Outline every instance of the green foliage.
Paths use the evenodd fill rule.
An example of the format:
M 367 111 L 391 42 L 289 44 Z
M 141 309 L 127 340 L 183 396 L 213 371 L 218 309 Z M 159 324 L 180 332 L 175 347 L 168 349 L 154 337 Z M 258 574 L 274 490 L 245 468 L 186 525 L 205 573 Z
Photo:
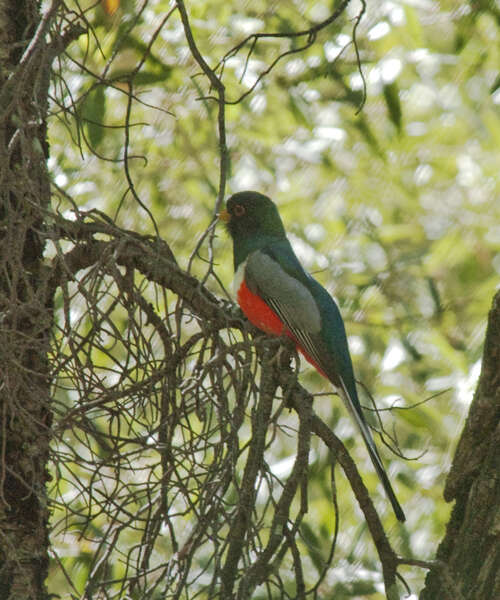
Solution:
M 94 89 L 90 90 L 83 101 L 83 107 L 81 113 L 81 118 L 85 124 L 89 143 L 92 148 L 97 148 L 102 140 L 105 133 L 104 119 L 105 117 L 106 104 L 105 89 L 103 85 L 97 85 Z
M 356 372 L 382 410 L 384 426 L 409 461 L 384 450 L 383 454 L 408 517 L 407 527 L 395 527 L 363 449 L 336 397 L 317 397 L 314 408 L 349 446 L 382 513 L 396 549 L 407 556 L 431 559 L 444 529 L 449 509 L 442 498 L 443 482 L 478 373 L 485 319 L 500 273 L 500 208 L 499 23 L 487 3 L 458 10 L 451 0 L 439 4 L 371 3 L 357 32 L 360 66 L 352 43 L 353 21 L 360 7 L 349 5 L 347 14 L 319 34 L 313 46 L 281 60 L 244 99 L 225 108 L 230 164 L 226 193 L 255 188 L 276 200 L 296 251 L 310 271 L 337 297 L 346 322 Z M 86 13 L 94 32 L 72 44 L 61 72 L 67 88 L 54 83 L 55 106 L 75 107 L 76 121 L 56 112 L 50 128 L 51 170 L 56 183 L 72 196 L 80 209 L 98 208 L 127 228 L 154 235 L 153 222 L 130 188 L 148 209 L 181 267 L 203 278 L 213 292 L 221 297 L 232 276 L 231 247 L 220 226 L 212 243 L 208 235 L 195 253 L 196 244 L 213 217 L 219 178 L 218 114 L 213 91 L 188 50 L 177 10 L 157 29 L 171 7 L 167 1 L 149 0 L 142 11 L 134 2 L 123 3 L 112 20 L 97 7 Z M 248 33 L 300 31 L 328 16 L 332 1 L 280 3 L 202 0 L 187 3 L 196 42 L 207 63 L 214 68 Z M 320 597 L 382 599 L 373 548 L 343 477 L 337 477 L 340 526 L 336 549 L 334 577 L 323 580 Z M 310 468 L 308 517 L 302 528 L 301 551 L 309 562 L 311 582 L 319 574 L 329 551 L 334 526 L 328 456 L 319 443 L 313 449 Z M 223 76 L 228 102 L 236 102 L 280 53 L 299 48 L 305 40 L 280 38 L 259 40 L 252 51 L 251 42 L 226 61 Z M 53 540 L 66 570 L 77 570 L 72 582 L 79 594 L 84 587 L 89 557 L 104 536 L 104 520 L 95 515 L 92 534 L 76 548 L 56 534 Z M 284 431 L 294 420 L 283 413 L 282 428 L 269 452 L 269 464 L 276 465 L 295 452 L 295 440 Z M 323 379 L 303 364 L 301 382 L 315 393 L 329 391 Z M 71 588 L 54 563 L 50 591 L 68 599 Z M 93 357 L 109 370 L 113 360 L 127 360 L 126 346 Z M 415 594 L 423 583 L 422 570 L 405 572 Z M 165 539 L 157 562 L 167 561 L 175 552 Z M 285 584 L 294 598 L 293 564 L 289 561 Z M 53 494 L 59 499 L 73 492 L 63 480 Z M 167 298 L 161 312 L 169 319 L 177 298 Z M 158 425 L 144 406 L 146 429 Z M 130 548 L 139 541 L 138 533 L 126 533 Z M 69 391 L 60 398 L 69 407 L 75 399 Z M 109 579 L 117 578 L 126 567 L 116 565 Z M 97 416 L 93 424 L 97 441 L 102 424 Z M 199 563 L 192 568 L 210 571 L 213 565 Z M 53 518 L 66 518 L 63 508 L 57 507 Z M 215 255 L 215 276 L 206 264 Z M 65 211 L 71 206 L 62 198 L 58 209 Z M 97 456 L 107 452 L 104 445 L 93 449 Z M 121 314 L 121 327 L 127 328 L 127 314 Z M 186 532 L 193 516 L 186 512 Z M 187 540 L 179 530 L 179 547 Z M 261 589 L 256 597 L 272 597 Z

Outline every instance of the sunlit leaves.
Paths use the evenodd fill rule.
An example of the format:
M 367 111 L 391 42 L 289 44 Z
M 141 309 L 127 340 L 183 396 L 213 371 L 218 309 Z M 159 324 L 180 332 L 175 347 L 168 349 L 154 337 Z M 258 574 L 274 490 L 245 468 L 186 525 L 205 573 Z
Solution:
M 384 460 L 398 476 L 396 485 L 409 515 L 408 529 L 393 535 L 403 552 L 430 559 L 448 511 L 441 497 L 449 447 L 455 443 L 466 401 L 463 383 L 480 357 L 485 317 L 500 273 L 500 196 L 499 39 L 498 23 L 485 2 L 479 8 L 451 1 L 439 3 L 368 3 L 368 14 L 357 32 L 360 65 L 352 43 L 353 21 L 344 17 L 319 34 L 310 49 L 283 58 L 238 105 L 227 105 L 226 120 L 230 161 L 226 194 L 250 187 L 268 193 L 276 200 L 301 260 L 338 299 L 352 344 L 357 377 L 365 384 L 379 406 L 399 408 L 382 415 L 385 427 L 412 461 L 407 462 L 383 450 Z M 168 2 L 152 0 L 144 3 L 121 2 L 112 20 L 99 8 L 86 12 L 94 31 L 71 46 L 63 71 L 68 87 L 54 85 L 54 98 L 78 116 L 83 137 L 68 116 L 52 122 L 49 132 L 54 174 L 81 208 L 99 208 L 130 229 L 154 232 L 132 193 L 124 168 L 125 147 L 129 158 L 126 169 L 138 198 L 152 211 L 162 236 L 170 243 L 181 266 L 186 266 L 198 239 L 211 221 L 219 178 L 216 109 L 211 88 L 190 55 L 176 11 L 158 31 L 160 21 L 173 6 Z M 221 76 L 230 102 L 247 92 L 264 70 L 282 53 L 298 47 L 298 40 L 262 39 L 231 54 L 231 49 L 252 33 L 298 31 L 330 14 L 332 2 L 278 2 L 210 1 L 185 2 L 192 20 L 194 37 L 208 64 Z M 308 554 L 312 570 L 319 570 L 333 529 L 328 458 L 318 443 L 311 464 L 309 499 L 315 527 L 304 525 L 301 550 Z M 373 559 L 364 541 L 353 545 L 351 536 L 360 534 L 351 493 L 338 477 L 338 499 L 342 520 L 338 543 L 340 566 L 324 594 L 349 593 L 350 563 L 362 564 L 370 574 Z M 213 258 L 215 273 L 228 288 L 232 274 L 231 247 L 224 230 L 218 229 L 211 247 L 207 236 L 192 264 L 192 272 L 204 277 Z M 369 464 L 337 396 L 317 397 L 314 408 L 337 429 L 376 488 Z M 313 392 L 331 391 L 319 376 L 303 364 L 301 379 Z M 275 463 L 294 453 L 294 438 L 283 435 L 273 457 Z M 206 283 L 218 294 L 223 294 L 218 281 L 210 274 Z M 113 364 L 104 351 L 96 357 L 104 366 Z M 78 568 L 84 573 L 87 549 L 83 547 Z M 351 3 L 349 17 L 355 17 L 358 7 Z
M 105 132 L 104 122 L 106 105 L 105 87 L 102 85 L 98 85 L 89 91 L 84 100 L 81 115 L 88 136 L 88 140 L 91 147 L 97 148 L 102 139 Z

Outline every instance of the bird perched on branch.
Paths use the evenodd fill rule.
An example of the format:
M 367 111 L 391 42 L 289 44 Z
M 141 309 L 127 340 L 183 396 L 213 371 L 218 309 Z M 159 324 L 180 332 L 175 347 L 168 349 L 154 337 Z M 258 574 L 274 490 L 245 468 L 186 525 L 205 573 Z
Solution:
M 405 522 L 405 515 L 395 495 L 364 417 L 357 393 L 352 365 L 343 321 L 336 303 L 325 289 L 303 269 L 287 238 L 285 230 L 276 206 L 268 197 L 253 191 L 235 193 L 227 202 L 227 209 L 219 214 L 219 219 L 225 222 L 233 241 L 235 277 L 235 288 L 238 302 L 244 314 L 256 327 L 269 334 L 280 336 L 285 335 L 294 341 L 297 348 L 316 369 L 333 384 L 359 429 L 365 443 L 372 462 L 398 519 Z

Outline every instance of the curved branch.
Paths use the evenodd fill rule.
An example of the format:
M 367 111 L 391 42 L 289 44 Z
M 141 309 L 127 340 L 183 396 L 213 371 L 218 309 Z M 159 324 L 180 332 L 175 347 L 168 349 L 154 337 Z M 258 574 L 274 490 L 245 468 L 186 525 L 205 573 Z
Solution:
M 225 54 L 216 66 L 214 71 L 221 69 L 222 73 L 227 60 L 237 55 L 240 50 L 250 42 L 251 45 L 246 57 L 244 70 L 241 78 L 245 74 L 249 60 L 256 47 L 259 40 L 266 39 L 294 39 L 302 37 L 307 37 L 306 42 L 298 48 L 293 48 L 284 52 L 277 56 L 265 70 L 261 72 L 251 87 L 236 100 L 226 101 L 227 105 L 236 105 L 243 101 L 248 95 L 252 93 L 263 78 L 270 73 L 279 61 L 283 58 L 290 55 L 304 51 L 313 45 L 319 32 L 324 29 L 337 20 L 340 15 L 344 12 L 351 0 L 343 0 L 334 12 L 327 18 L 321 22 L 313 25 L 309 28 L 295 32 L 261 32 L 250 34 Z M 365 11 L 364 7 L 356 19 L 354 34 Z
M 335 21 L 344 11 L 351 0 L 344 0 L 335 11 L 328 18 L 321 22 L 314 25 L 307 29 L 301 30 L 297 32 L 276 32 L 270 33 L 260 32 L 249 35 L 229 51 L 226 54 L 216 67 L 216 69 L 222 65 L 227 59 L 233 56 L 251 40 L 254 45 L 259 39 L 274 38 L 294 38 L 307 36 L 309 38 L 313 37 L 320 31 Z
M 366 520 L 372 538 L 377 550 L 382 566 L 384 582 L 388 597 L 391 598 L 396 586 L 396 572 L 399 560 L 388 540 L 379 517 L 354 461 L 341 441 L 324 422 L 313 412 L 311 420 L 311 431 L 319 436 L 334 455 L 342 467 Z M 296 382 L 291 391 L 289 401 L 291 406 L 298 411 L 301 404 L 310 399 L 310 394 Z M 286 386 L 290 375 L 282 374 L 280 384 Z
M 276 527 L 285 525 L 291 499 L 307 466 L 304 462 L 308 446 L 308 430 L 318 435 L 340 463 L 362 510 L 382 564 L 383 576 L 388 598 L 395 597 L 397 568 L 405 560 L 399 558 L 390 545 L 376 510 L 354 462 L 344 445 L 324 422 L 310 408 L 311 396 L 296 380 L 295 374 L 288 368 L 284 368 L 291 349 L 282 345 L 285 355 L 278 368 L 267 368 L 269 348 L 275 349 L 277 339 L 271 339 L 271 346 L 266 342 L 263 350 L 264 362 L 261 385 L 261 402 L 266 405 L 257 411 L 253 425 L 255 431 L 242 484 L 242 494 L 246 489 L 247 497 L 235 516 L 230 535 L 226 563 L 222 571 L 223 588 L 228 598 L 232 593 L 240 554 L 237 550 L 246 534 L 246 524 L 251 516 L 253 494 L 255 490 L 255 480 L 261 466 L 255 458 L 263 447 L 270 408 L 277 384 L 281 386 L 286 399 L 299 416 L 300 424 L 299 441 L 300 449 L 294 469 L 298 474 L 292 482 L 289 489 L 285 486 L 275 518 Z M 151 281 L 168 288 L 181 297 L 193 314 L 210 323 L 214 329 L 233 328 L 249 332 L 262 340 L 266 338 L 235 312 L 233 304 L 218 299 L 195 278 L 184 271 L 172 260 L 172 254 L 166 242 L 123 230 L 104 222 L 72 222 L 58 219 L 58 232 L 70 239 L 83 240 L 66 254 L 55 258 L 53 262 L 51 286 L 56 286 L 75 275 L 79 271 L 100 262 L 112 260 L 118 265 L 136 269 Z M 266 571 L 264 563 L 258 560 L 248 575 L 257 583 Z M 268 558 L 278 549 L 272 537 L 262 555 Z M 107 241 L 97 240 L 92 236 L 105 233 L 111 238 Z
M 218 115 L 219 150 L 220 156 L 220 165 L 219 169 L 220 173 L 218 194 L 216 204 L 214 210 L 214 217 L 219 211 L 224 197 L 229 158 L 226 137 L 225 112 L 226 99 L 225 101 L 225 86 L 213 70 L 208 65 L 198 48 L 194 39 L 187 12 L 183 0 L 177 0 L 177 7 L 179 11 L 187 42 L 190 50 L 193 57 L 209 80 L 211 85 L 217 91 Z

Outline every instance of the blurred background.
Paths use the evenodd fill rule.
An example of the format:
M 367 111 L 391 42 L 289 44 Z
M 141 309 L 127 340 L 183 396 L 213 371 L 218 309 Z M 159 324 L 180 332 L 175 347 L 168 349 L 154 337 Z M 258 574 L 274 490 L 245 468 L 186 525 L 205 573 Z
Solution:
M 396 523 L 352 422 L 323 379 L 302 360 L 299 382 L 316 395 L 314 408 L 351 450 L 399 555 L 432 560 L 451 510 L 442 497 L 444 481 L 479 376 L 486 317 L 500 276 L 500 7 L 498 2 L 412 1 L 350 2 L 337 20 L 320 30 L 312 41 L 306 36 L 252 38 L 235 50 L 246 37 L 259 32 L 300 32 L 328 18 L 341 3 L 315 0 L 198 0 L 185 2 L 194 38 L 204 60 L 221 76 L 227 92 L 225 117 L 229 162 L 225 195 L 250 188 L 269 195 L 277 203 L 294 249 L 306 267 L 337 300 L 344 318 L 357 378 L 373 396 L 394 454 L 375 436 L 408 520 L 404 527 Z M 160 0 L 104 0 L 66 4 L 77 19 L 83 15 L 90 28 L 57 62 L 51 87 L 50 170 L 55 189 L 55 209 L 71 220 L 76 211 L 100 210 L 120 226 L 144 234 L 159 234 L 169 244 L 180 267 L 201 278 L 216 296 L 227 297 L 232 277 L 232 250 L 229 237 L 219 224 L 214 238 L 206 234 L 215 214 L 220 172 L 217 95 L 192 57 L 175 4 Z M 64 430 L 64 417 L 80 396 L 62 368 L 57 390 L 63 434 L 54 450 L 66 459 L 54 467 L 53 564 L 49 591 L 62 597 L 80 597 L 91 579 L 102 581 L 98 556 L 111 530 L 92 489 L 98 478 L 80 459 L 91 444 L 73 429 Z M 383 598 L 378 560 L 361 513 L 341 473 L 336 478 L 340 518 L 333 562 L 318 591 L 319 598 Z M 323 444 L 313 439 L 308 487 L 309 509 L 302 528 L 300 546 L 312 583 L 323 569 L 337 524 L 332 508 L 331 461 Z M 283 411 L 266 454 L 271 476 L 286 479 L 294 461 L 296 417 Z M 124 597 L 123 588 L 113 582 L 128 574 L 131 549 L 140 545 L 144 532 L 128 526 L 105 557 L 108 597 Z M 61 331 L 88 332 L 88 309 L 76 286 L 70 320 L 62 291 L 58 307 Z M 190 564 L 191 587 L 176 598 L 211 598 L 205 581 L 214 565 L 200 554 Z M 146 451 L 127 472 L 126 487 L 140 487 L 155 471 Z M 125 343 L 99 355 L 99 367 L 107 378 L 129 351 Z M 171 532 L 163 531 L 154 550 L 156 565 L 165 565 L 175 553 Z M 195 517 L 181 506 L 172 522 L 180 549 Z M 415 599 L 426 574 L 422 569 L 401 568 Z M 167 322 L 177 298 L 146 294 Z M 145 406 L 141 434 L 155 440 L 155 419 Z M 294 589 L 292 564 L 280 572 L 284 589 Z M 92 427 L 108 432 L 108 417 L 96 415 Z M 125 311 L 113 325 L 125 332 L 129 322 Z M 63 353 L 68 336 L 56 332 L 57 351 Z M 269 502 L 263 482 L 256 501 Z M 262 589 L 256 597 L 284 597 Z M 363 405 L 373 408 L 368 395 L 362 393 Z

